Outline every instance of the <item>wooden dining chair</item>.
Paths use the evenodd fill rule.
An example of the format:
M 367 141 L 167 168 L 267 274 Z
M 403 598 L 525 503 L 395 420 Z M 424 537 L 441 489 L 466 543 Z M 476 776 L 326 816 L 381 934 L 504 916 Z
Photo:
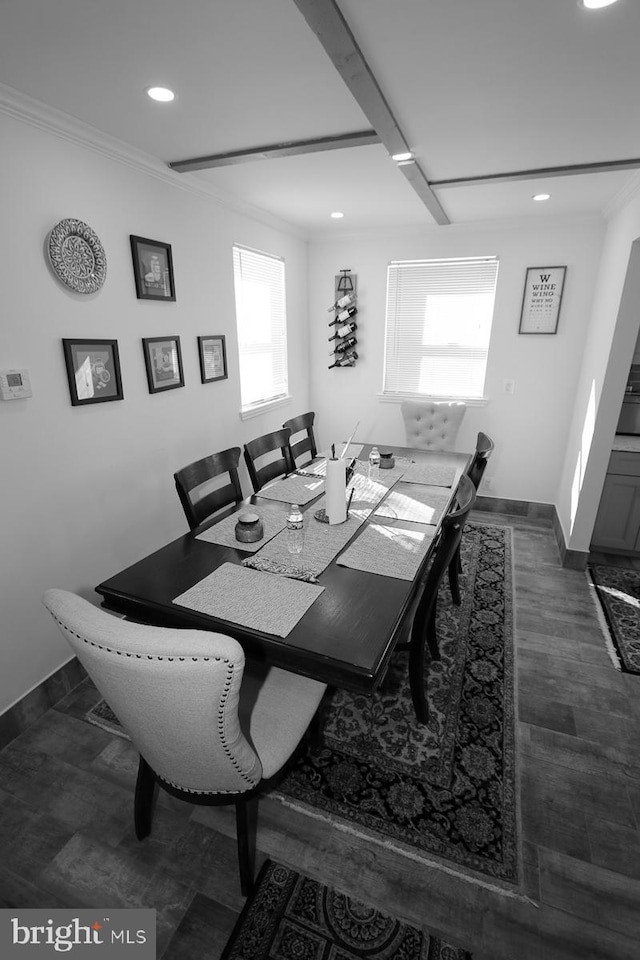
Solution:
M 244 445 L 244 456 L 255 494 L 267 483 L 271 480 L 290 473 L 295 469 L 290 448 L 290 438 L 291 432 L 287 427 L 255 439 Z M 270 460 L 260 467 L 257 466 L 256 461 L 269 454 L 279 450 L 280 457 Z
M 175 485 L 189 525 L 193 529 L 224 507 L 240 503 L 243 497 L 238 470 L 238 465 L 241 451 L 238 446 L 211 455 L 187 465 L 174 474 Z M 226 473 L 229 477 L 229 483 L 212 488 L 210 482 Z
M 466 472 L 473 484 L 476 491 L 477 492 L 487 465 L 487 462 L 493 452 L 495 445 L 489 436 L 482 432 L 478 432 L 475 452 L 471 463 Z
M 134 802 L 134 823 L 137 839 L 143 840 L 151 833 L 154 797 L 158 787 L 188 803 L 203 805 L 235 804 L 238 857 L 242 894 L 248 895 L 254 882 L 255 804 L 250 802 L 282 769 L 296 749 L 315 714 L 326 688 L 325 684 L 281 669 L 247 661 L 237 640 L 211 631 L 154 627 L 120 619 L 66 590 L 50 589 L 42 599 L 71 648 L 114 713 L 140 756 Z
M 306 465 L 314 459 L 317 455 L 317 450 L 313 426 L 315 418 L 315 412 L 309 412 L 287 420 L 283 425 L 283 429 L 289 429 L 291 434 L 290 447 L 294 468 Z M 294 436 L 306 430 L 306 436 L 294 442 L 291 442 Z M 302 463 L 298 463 L 298 458 L 309 453 L 309 460 L 305 459 Z
M 428 708 L 426 696 L 425 655 L 427 646 L 432 660 L 440 660 L 440 654 L 437 635 L 437 612 L 438 592 L 445 574 L 448 573 L 450 587 L 454 602 L 460 603 L 459 570 L 455 561 L 468 515 L 475 502 L 475 489 L 469 477 L 463 474 L 458 487 L 456 509 L 444 517 L 439 542 L 429 569 L 421 584 L 417 597 L 412 606 L 413 616 L 409 622 L 410 636 L 408 642 L 396 645 L 396 649 L 409 649 L 409 676 L 412 699 L 418 722 L 426 724 L 428 720 Z

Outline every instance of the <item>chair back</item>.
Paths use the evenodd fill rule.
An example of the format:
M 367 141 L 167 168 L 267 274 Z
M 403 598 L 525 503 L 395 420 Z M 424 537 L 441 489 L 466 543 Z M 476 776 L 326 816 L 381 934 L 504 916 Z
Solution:
M 238 446 L 211 455 L 187 465 L 174 474 L 175 485 L 189 525 L 193 529 L 224 507 L 241 502 L 243 498 L 238 469 L 238 465 L 241 451 Z M 229 483 L 212 489 L 209 482 L 226 473 L 229 475 Z
M 287 427 L 252 440 L 244 446 L 244 456 L 255 494 L 267 483 L 271 480 L 289 473 L 295 470 L 289 444 L 291 432 Z M 279 450 L 280 457 L 271 460 L 260 467 L 257 466 L 256 461 L 266 455 Z
M 290 429 L 291 439 L 297 434 L 306 431 L 306 436 L 292 443 L 290 440 L 290 449 L 294 467 L 305 465 L 317 456 L 317 450 L 313 426 L 315 418 L 315 412 L 309 412 L 288 420 L 283 425 L 283 429 Z M 298 458 L 309 453 L 309 458 L 304 460 L 303 463 L 298 463 Z
M 476 449 L 471 463 L 467 471 L 467 475 L 471 480 L 476 491 L 478 490 L 490 456 L 494 449 L 495 444 L 484 432 L 478 432 Z
M 243 793 L 258 785 L 262 775 L 261 762 L 239 727 L 238 703 L 245 662 L 240 643 L 224 635 L 207 631 L 161 628 L 134 623 L 109 614 L 73 593 L 53 588 L 44 594 L 43 601 L 75 654 L 131 738 L 132 743 L 159 777 L 171 784 L 189 792 L 216 793 Z
M 417 448 L 438 451 L 443 450 L 454 451 L 459 428 L 466 411 L 466 403 L 459 401 L 405 401 L 400 405 L 405 426 L 407 446 Z

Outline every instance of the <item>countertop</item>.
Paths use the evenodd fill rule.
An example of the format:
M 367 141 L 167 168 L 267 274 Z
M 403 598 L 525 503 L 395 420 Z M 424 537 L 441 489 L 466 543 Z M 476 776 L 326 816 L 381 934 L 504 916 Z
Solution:
M 640 453 L 640 436 L 622 435 L 616 435 L 612 447 L 612 451 L 635 452 Z

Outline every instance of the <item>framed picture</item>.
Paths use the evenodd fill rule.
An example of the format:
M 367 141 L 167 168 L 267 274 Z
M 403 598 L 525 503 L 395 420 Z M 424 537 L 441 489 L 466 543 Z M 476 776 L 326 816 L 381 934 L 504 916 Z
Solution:
M 130 235 L 130 238 L 137 298 L 142 299 L 172 301 L 176 301 L 171 246 L 168 244 L 136 236 Z
M 123 399 L 123 393 L 117 340 L 83 339 L 62 339 L 63 348 L 72 406 L 76 406 Z
M 198 337 L 200 369 L 202 384 L 228 378 L 227 365 L 225 335 Z
M 184 381 L 180 341 L 180 337 L 156 337 L 142 339 L 149 392 L 156 393 L 184 386 Z
M 521 313 L 519 333 L 526 334 L 556 334 L 566 271 L 566 266 L 554 266 L 552 267 L 532 267 L 527 269 L 526 274 Z

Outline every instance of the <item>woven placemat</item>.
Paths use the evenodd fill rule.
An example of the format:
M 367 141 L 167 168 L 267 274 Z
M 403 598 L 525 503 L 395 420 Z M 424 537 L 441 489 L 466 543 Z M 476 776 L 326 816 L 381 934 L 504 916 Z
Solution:
M 245 543 L 237 540 L 235 534 L 235 527 L 238 520 L 239 513 L 234 513 L 197 535 L 196 539 L 215 544 L 252 552 L 259 550 L 286 526 L 286 510 L 281 503 L 265 501 L 257 505 L 242 508 L 258 515 L 263 522 L 264 534 L 259 541 L 252 543 Z
M 271 485 L 262 489 L 257 495 L 259 498 L 304 505 L 323 493 L 325 488 L 325 481 L 321 478 L 317 478 L 295 475 L 291 475 L 283 479 L 276 481 Z
M 409 581 L 413 580 L 436 532 L 436 528 L 425 525 L 419 530 L 413 529 L 397 521 L 392 524 L 370 523 L 337 560 L 338 564 L 367 572 Z
M 440 487 L 433 487 L 415 484 L 404 484 L 404 480 L 391 491 L 386 499 L 376 508 L 374 517 L 380 516 L 432 525 L 438 524 L 448 504 L 451 494 L 451 490 Z
M 448 487 L 452 486 L 456 476 L 458 468 L 452 465 L 442 464 L 433 464 L 407 463 L 402 478 L 404 482 L 437 486 Z

